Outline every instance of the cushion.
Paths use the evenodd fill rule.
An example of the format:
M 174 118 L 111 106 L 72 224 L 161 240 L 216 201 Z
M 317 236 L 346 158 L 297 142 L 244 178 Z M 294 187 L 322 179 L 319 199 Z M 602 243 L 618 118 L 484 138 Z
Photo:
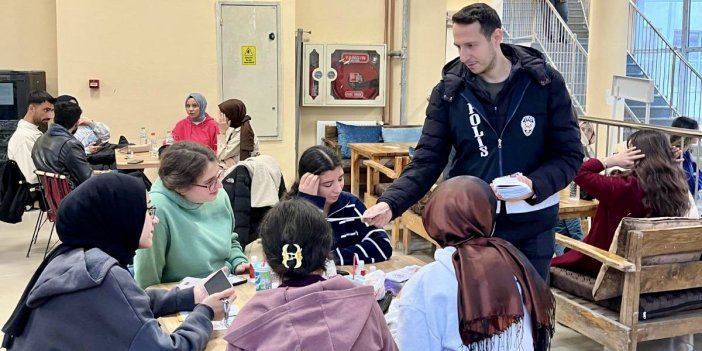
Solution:
M 613 239 L 609 252 L 614 253 L 622 257 L 626 257 L 626 245 L 629 231 L 636 230 L 664 229 L 671 228 L 702 225 L 701 219 L 671 217 L 653 218 L 627 218 L 623 219 L 615 233 Z M 612 268 L 602 265 L 593 288 L 593 297 L 597 301 L 621 296 L 623 289 L 624 273 Z M 660 264 L 664 264 L 688 262 L 699 260 L 701 253 L 699 252 L 669 255 L 664 255 L 642 258 L 642 266 Z
M 382 126 L 361 126 L 349 125 L 337 122 L 336 124 L 338 132 L 338 140 L 341 147 L 341 151 L 342 157 L 347 159 L 351 157 L 351 151 L 347 144 L 352 143 L 377 143 L 381 141 L 381 134 Z
M 639 320 L 646 320 L 654 318 L 662 317 L 680 312 L 702 308 L 702 288 L 696 288 L 694 289 L 643 294 L 640 296 L 639 307 Z M 621 307 L 621 297 L 614 298 L 595 302 L 599 305 L 610 309 L 619 312 Z
M 640 297 L 639 308 L 639 319 L 644 320 L 661 317 L 675 313 L 695 309 L 702 308 L 702 288 L 676 291 L 642 294 Z M 576 296 L 595 303 L 611 310 L 619 312 L 621 307 L 621 297 L 612 298 L 598 301 L 594 301 L 592 294 L 592 289 L 595 282 L 594 278 L 558 267 L 551 267 L 550 272 L 550 282 L 551 286 Z
M 550 267 L 550 275 L 549 277 L 551 286 L 552 286 L 566 292 L 590 301 L 593 301 L 592 290 L 595 283 L 595 278 L 558 267 Z
M 382 138 L 383 142 L 417 142 L 421 135 L 422 127 L 409 127 L 405 128 L 401 127 L 396 127 L 392 128 L 382 127 Z

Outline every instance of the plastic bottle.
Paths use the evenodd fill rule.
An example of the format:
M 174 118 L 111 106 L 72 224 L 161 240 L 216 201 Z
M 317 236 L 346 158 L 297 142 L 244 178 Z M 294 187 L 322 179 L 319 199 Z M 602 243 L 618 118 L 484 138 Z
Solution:
M 158 156 L 158 152 L 159 146 L 157 142 L 157 140 L 155 132 L 152 132 L 150 136 L 150 142 L 151 156 L 156 157 Z
M 139 134 L 139 143 L 140 145 L 144 145 L 148 143 L 147 136 L 147 132 L 145 128 L 143 127 L 141 127 Z
M 569 199 L 573 201 L 575 201 L 579 200 L 579 188 L 575 182 L 571 182 L 569 188 Z
M 364 262 L 363 260 L 359 260 L 357 264 L 357 274 L 361 276 L 365 276 L 366 275 L 366 271 L 365 267 Z
M 168 145 L 172 145 L 174 142 L 173 136 L 171 131 L 170 130 L 166 132 L 165 144 Z
M 255 285 L 256 291 L 259 291 L 271 289 L 271 273 L 270 266 L 266 262 L 262 262 L 255 265 L 254 264 Z

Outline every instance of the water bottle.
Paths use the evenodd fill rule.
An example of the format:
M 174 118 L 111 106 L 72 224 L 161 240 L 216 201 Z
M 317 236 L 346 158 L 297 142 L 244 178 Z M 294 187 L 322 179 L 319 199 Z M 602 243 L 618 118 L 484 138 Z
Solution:
M 166 132 L 166 136 L 165 143 L 167 145 L 172 145 L 174 142 L 173 136 L 171 131 L 170 130 Z
M 158 156 L 158 152 L 159 146 L 157 142 L 157 140 L 155 132 L 152 132 L 150 136 L 150 142 L 151 156 L 156 157 Z
M 144 145 L 148 143 L 147 136 L 147 132 L 145 128 L 143 127 L 141 127 L 139 134 L 139 143 L 140 145 Z
M 579 188 L 576 183 L 572 182 L 571 182 L 569 186 L 569 199 L 573 201 L 575 201 L 579 200 Z
M 270 266 L 264 262 L 254 264 L 255 287 L 255 291 L 259 291 L 271 289 L 271 273 Z

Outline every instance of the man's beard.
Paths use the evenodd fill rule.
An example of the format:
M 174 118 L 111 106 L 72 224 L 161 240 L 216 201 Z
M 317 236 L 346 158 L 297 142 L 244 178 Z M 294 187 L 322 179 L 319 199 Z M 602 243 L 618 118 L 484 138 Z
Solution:
M 37 124 L 38 129 L 43 133 L 46 133 L 48 130 L 48 122 L 39 122 L 39 124 Z

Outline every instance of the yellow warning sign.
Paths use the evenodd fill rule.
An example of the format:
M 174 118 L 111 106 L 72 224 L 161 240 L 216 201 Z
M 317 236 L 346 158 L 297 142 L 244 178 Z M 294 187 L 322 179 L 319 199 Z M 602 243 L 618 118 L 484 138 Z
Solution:
M 241 58 L 242 65 L 256 65 L 256 46 L 241 46 L 241 52 L 242 60 Z

